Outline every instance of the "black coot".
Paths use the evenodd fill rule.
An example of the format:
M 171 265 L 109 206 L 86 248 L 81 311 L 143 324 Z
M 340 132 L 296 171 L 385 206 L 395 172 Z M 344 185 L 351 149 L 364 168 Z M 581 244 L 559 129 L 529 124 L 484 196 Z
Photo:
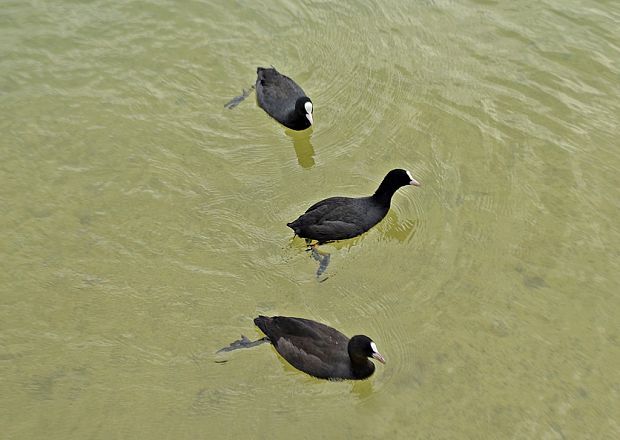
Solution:
M 312 102 L 297 83 L 288 77 L 279 73 L 275 68 L 266 68 L 258 67 L 257 74 L 256 88 L 258 105 L 262 108 L 273 118 L 285 126 L 293 130 L 303 130 L 311 126 L 313 122 L 313 109 Z
M 271 317 L 260 316 L 254 319 L 254 323 L 265 333 L 270 341 L 281 356 L 294 367 L 308 374 L 318 378 L 335 380 L 348 379 L 365 379 L 374 373 L 375 365 L 367 358 L 373 358 L 385 364 L 383 356 L 378 352 L 375 344 L 369 337 L 362 335 L 354 336 L 350 339 L 336 329 L 315 321 L 301 318 L 277 316 Z
M 332 197 L 321 201 L 313 205 L 296 220 L 287 224 L 299 236 L 308 240 L 315 240 L 321 243 L 351 238 L 355 237 L 367 231 L 381 221 L 389 211 L 392 195 L 401 187 L 407 185 L 421 185 L 411 175 L 408 171 L 401 169 L 394 169 L 387 174 L 375 193 L 371 196 L 358 198 L 342 197 Z

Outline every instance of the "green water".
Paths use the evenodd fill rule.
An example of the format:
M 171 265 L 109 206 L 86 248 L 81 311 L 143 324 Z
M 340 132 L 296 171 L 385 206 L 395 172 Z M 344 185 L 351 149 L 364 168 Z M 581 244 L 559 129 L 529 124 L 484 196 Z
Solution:
M 3 1 L 0 16 L 0 421 L 3 439 L 226 439 L 231 438 L 620 439 L 620 126 L 620 2 L 603 0 L 358 2 L 235 1 L 147 2 Z M 325 322 L 350 335 L 362 332 L 372 337 L 387 360 L 368 381 L 331 383 L 312 378 L 291 368 L 267 345 L 222 356 L 214 352 L 240 336 L 262 337 L 251 321 L 258 314 L 301 316 Z M 424 186 L 399 190 L 386 220 L 359 239 L 325 247 L 333 255 L 326 282 L 315 281 L 316 264 L 285 225 L 322 197 L 371 194 L 389 168 L 406 167 Z M 258 65 L 273 65 L 298 81 L 314 101 L 314 130 L 293 134 L 269 119 L 251 97 L 231 112 L 223 104 L 253 83 Z

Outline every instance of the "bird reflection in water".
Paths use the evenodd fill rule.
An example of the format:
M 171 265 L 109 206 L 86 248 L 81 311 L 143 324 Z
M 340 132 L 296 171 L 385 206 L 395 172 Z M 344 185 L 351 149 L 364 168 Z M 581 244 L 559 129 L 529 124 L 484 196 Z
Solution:
M 399 242 L 407 242 L 411 241 L 420 226 L 418 219 L 410 219 L 406 218 L 401 220 L 396 212 L 390 212 L 384 220 L 381 230 L 381 240 L 395 240 Z
M 295 151 L 299 165 L 303 168 L 306 169 L 312 168 L 315 164 L 314 155 L 314 149 L 310 140 L 313 130 L 311 126 L 310 128 L 302 131 L 296 131 L 288 129 L 285 130 L 285 134 L 292 139 Z

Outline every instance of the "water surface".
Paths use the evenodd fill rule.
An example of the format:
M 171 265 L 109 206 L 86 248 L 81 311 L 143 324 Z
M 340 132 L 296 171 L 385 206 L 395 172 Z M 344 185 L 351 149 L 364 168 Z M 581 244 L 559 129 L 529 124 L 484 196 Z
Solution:
M 0 17 L 0 262 L 0 424 L 7 439 L 322 438 L 620 438 L 620 235 L 619 220 L 620 5 L 612 1 L 403 1 L 338 3 L 313 1 L 76 2 L 61 0 L 54 2 L 4 2 Z M 289 367 L 268 345 L 218 356 L 214 352 L 240 336 L 262 337 L 251 321 L 258 314 L 294 315 L 323 321 L 349 334 L 368 333 L 388 360 L 369 381 L 333 383 L 315 380 Z M 389 168 L 406 167 L 424 186 L 400 189 L 385 220 L 362 238 L 326 247 L 333 255 L 326 282 L 315 281 L 316 264 L 285 225 L 317 200 L 331 195 L 370 195 Z M 231 112 L 223 104 L 253 83 L 257 65 L 273 65 L 298 81 L 315 102 L 315 127 L 303 133 L 291 133 L 268 118 L 251 97 Z

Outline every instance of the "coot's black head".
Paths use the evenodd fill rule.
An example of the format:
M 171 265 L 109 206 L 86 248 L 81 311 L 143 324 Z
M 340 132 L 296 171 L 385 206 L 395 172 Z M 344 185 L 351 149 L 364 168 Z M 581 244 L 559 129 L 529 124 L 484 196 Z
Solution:
M 356 335 L 351 338 L 348 344 L 348 351 L 349 355 L 353 361 L 365 360 L 367 358 L 373 358 L 384 364 L 385 364 L 385 360 L 381 354 L 379 353 L 375 344 L 370 338 L 364 335 Z
M 389 206 L 391 197 L 400 187 L 408 185 L 420 186 L 420 183 L 412 177 L 409 171 L 402 169 L 393 169 L 385 176 L 379 187 L 373 196 L 374 199 L 380 201 L 384 206 Z
M 306 96 L 300 98 L 296 100 L 295 109 L 296 113 L 301 117 L 305 117 L 308 121 L 311 126 L 313 123 L 313 105 L 311 99 Z
M 389 186 L 397 188 L 408 185 L 420 186 L 420 183 L 414 179 L 409 171 L 402 169 L 392 169 L 385 177 L 383 181 L 390 184 Z

